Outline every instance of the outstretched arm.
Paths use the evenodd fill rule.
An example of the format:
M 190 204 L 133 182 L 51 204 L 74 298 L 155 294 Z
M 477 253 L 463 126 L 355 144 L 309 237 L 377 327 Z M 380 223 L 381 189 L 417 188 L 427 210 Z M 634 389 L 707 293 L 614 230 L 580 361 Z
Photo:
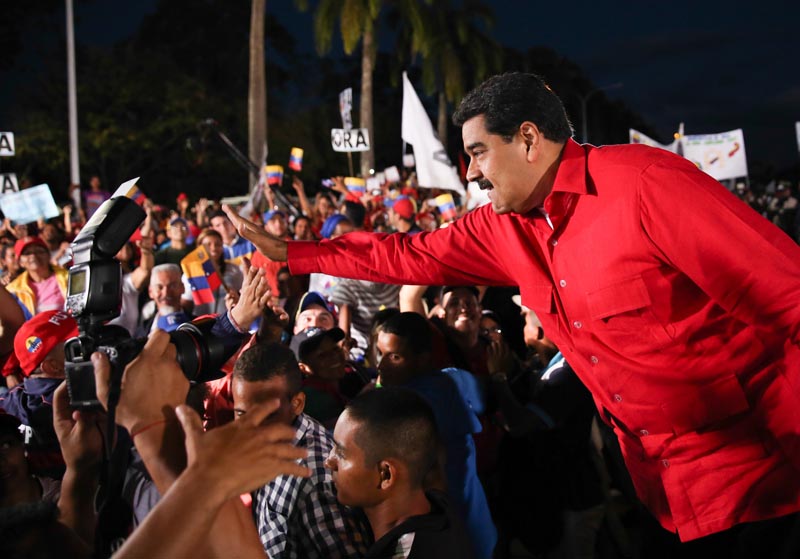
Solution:
M 262 228 L 240 216 L 226 204 L 221 207 L 225 212 L 235 227 L 239 235 L 253 243 L 259 251 L 271 260 L 283 262 L 287 260 L 287 242 L 271 235 Z

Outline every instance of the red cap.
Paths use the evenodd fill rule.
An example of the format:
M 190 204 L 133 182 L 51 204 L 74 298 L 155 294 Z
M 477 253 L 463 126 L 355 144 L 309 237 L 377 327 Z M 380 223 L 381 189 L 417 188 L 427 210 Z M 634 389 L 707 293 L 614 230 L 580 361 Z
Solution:
M 392 210 L 402 218 L 409 220 L 414 218 L 416 211 L 415 203 L 410 198 L 401 198 L 396 200 L 395 200 L 391 207 Z
M 188 197 L 186 193 L 182 192 L 180 193 L 179 193 L 176 199 L 178 201 L 182 201 L 188 199 Z
M 46 357 L 58 344 L 78 335 L 77 322 L 63 311 L 45 311 L 36 315 L 30 320 L 24 323 L 17 332 L 14 339 L 14 352 L 24 374 L 28 376 L 43 362 Z
M 42 247 L 48 251 L 50 250 L 47 244 L 39 237 L 25 237 L 19 240 L 14 244 L 15 255 L 18 260 L 22 253 L 28 246 L 37 245 Z

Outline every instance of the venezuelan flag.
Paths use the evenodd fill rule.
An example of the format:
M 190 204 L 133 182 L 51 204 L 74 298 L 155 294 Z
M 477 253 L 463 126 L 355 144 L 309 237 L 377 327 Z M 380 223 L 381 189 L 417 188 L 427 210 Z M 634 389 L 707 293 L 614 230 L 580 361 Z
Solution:
M 348 191 L 359 197 L 363 196 L 366 192 L 366 182 L 364 179 L 356 177 L 345 177 L 344 183 Z
M 146 197 L 144 193 L 140 190 L 136 184 L 133 184 L 125 194 L 125 196 L 129 198 L 137 204 L 141 206 L 145 203 Z
M 452 194 L 447 193 L 438 196 L 434 199 L 441 215 L 442 221 L 451 221 L 456 218 L 457 214 L 455 203 Z
M 188 280 L 191 287 L 192 296 L 195 304 L 212 303 L 215 301 L 214 294 L 222 284 L 221 280 L 217 271 L 207 252 L 204 247 L 199 247 L 182 259 L 181 263 L 181 267 Z
M 280 186 L 282 182 L 284 170 L 282 166 L 278 165 L 266 165 L 267 181 L 268 184 L 273 185 Z
M 291 150 L 288 166 L 291 169 L 298 172 L 302 171 L 302 166 L 304 150 L 302 148 L 294 147 Z

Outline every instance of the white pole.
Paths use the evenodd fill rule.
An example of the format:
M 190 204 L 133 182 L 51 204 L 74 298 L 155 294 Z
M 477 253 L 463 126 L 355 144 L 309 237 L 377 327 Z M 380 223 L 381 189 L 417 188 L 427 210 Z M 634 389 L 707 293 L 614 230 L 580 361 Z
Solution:
M 74 39 L 73 0 L 66 0 L 67 57 L 68 92 L 69 136 L 70 170 L 70 181 L 74 184 L 80 184 L 78 141 L 76 83 Z

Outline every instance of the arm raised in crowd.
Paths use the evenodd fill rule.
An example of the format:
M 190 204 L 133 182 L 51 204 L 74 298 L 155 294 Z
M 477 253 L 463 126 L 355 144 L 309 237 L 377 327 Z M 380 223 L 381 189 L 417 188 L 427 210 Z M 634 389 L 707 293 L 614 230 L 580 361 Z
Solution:
M 313 210 L 309 200 L 305 192 L 303 182 L 296 176 L 292 176 L 292 185 L 297 194 L 301 210 L 303 214 L 309 217 L 313 217 Z
M 204 433 L 200 419 L 194 411 L 184 405 L 177 408 L 177 415 L 185 433 L 188 466 L 158 504 L 115 556 L 120 559 L 155 556 L 172 557 L 193 555 L 193 550 L 210 551 L 202 547 L 204 540 L 224 526 L 241 525 L 248 532 L 229 531 L 219 534 L 227 543 L 227 548 L 217 550 L 228 556 L 264 558 L 264 552 L 252 520 L 237 513 L 244 508 L 235 502 L 238 495 L 255 489 L 282 475 L 307 477 L 311 471 L 295 462 L 305 457 L 306 451 L 290 444 L 295 434 L 290 427 L 276 423 L 262 427 L 262 420 L 279 408 L 279 400 L 273 400 L 254 408 L 242 419 Z
M 141 228 L 141 238 L 138 242 L 139 249 L 141 254 L 139 266 L 131 272 L 131 280 L 135 288 L 140 291 L 146 286 L 155 263 L 154 262 L 153 230 L 152 225 L 153 216 L 151 211 L 148 211 L 144 222 Z
M 102 461 L 102 435 L 97 422 L 96 413 L 74 410 L 69 407 L 69 397 L 66 383 L 62 383 L 55 391 L 53 402 L 53 417 L 54 429 L 59 441 L 66 468 L 62 482 L 58 506 L 60 513 L 60 521 L 75 532 L 88 547 L 93 546 L 96 521 L 94 506 L 94 498 L 98 485 L 100 468 Z

